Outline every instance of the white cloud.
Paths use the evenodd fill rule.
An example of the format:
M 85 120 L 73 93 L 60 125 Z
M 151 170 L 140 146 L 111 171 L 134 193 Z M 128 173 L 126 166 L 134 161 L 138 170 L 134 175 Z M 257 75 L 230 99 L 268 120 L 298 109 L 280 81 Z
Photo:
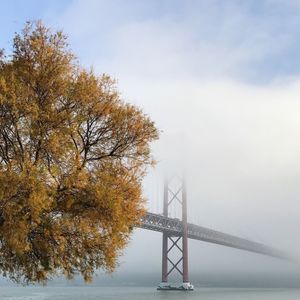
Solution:
M 250 76 L 259 79 L 260 74 L 254 75 L 257 64 L 272 55 L 279 54 L 288 48 L 291 43 L 291 34 L 281 29 L 281 25 L 276 18 L 268 17 L 258 17 L 250 13 L 244 5 L 231 3 L 222 6 L 219 1 L 200 1 L 183 3 L 179 6 L 172 6 L 172 2 L 124 1 L 116 1 L 110 2 L 89 0 L 91 1 L 74 1 L 67 11 L 62 14 L 58 21 L 70 36 L 73 45 L 79 53 L 84 63 L 88 65 L 96 65 L 97 71 L 110 73 L 121 79 L 130 77 L 150 79 L 157 78 L 184 78 L 188 77 L 209 78 L 240 78 Z

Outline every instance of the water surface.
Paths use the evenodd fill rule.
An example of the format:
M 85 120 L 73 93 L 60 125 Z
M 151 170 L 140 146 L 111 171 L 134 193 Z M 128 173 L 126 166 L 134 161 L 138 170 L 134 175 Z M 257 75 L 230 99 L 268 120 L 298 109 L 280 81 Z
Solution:
M 94 300 L 98 299 L 109 300 L 151 300 L 170 299 L 175 300 L 179 299 L 200 300 L 237 300 L 276 300 L 280 299 L 289 300 L 293 300 L 300 299 L 300 289 L 284 289 L 280 288 L 274 289 L 234 288 L 196 288 L 193 292 L 171 291 L 156 291 L 154 287 L 98 287 L 92 286 L 88 287 L 84 286 L 52 287 L 25 287 L 3 286 L 0 289 L 0 299 L 7 300 L 82 300 Z

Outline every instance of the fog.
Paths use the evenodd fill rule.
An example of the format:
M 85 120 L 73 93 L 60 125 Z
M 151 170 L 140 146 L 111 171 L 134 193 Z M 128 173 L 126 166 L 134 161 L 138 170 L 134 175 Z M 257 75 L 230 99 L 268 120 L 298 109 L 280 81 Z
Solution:
M 297 100 L 300 85 L 296 82 L 282 86 L 254 87 L 232 82 L 214 83 L 189 83 L 162 87 L 171 93 L 156 94 L 150 86 L 139 85 L 140 89 L 152 91 L 145 97 L 144 107 L 163 130 L 160 140 L 154 146 L 154 154 L 158 161 L 156 168 L 150 171 L 144 185 L 145 194 L 149 200 L 148 206 L 151 211 L 161 213 L 163 177 L 167 170 L 177 172 L 185 170 L 188 190 L 188 203 L 189 221 L 204 226 L 267 244 L 295 255 L 299 252 L 300 245 L 298 236 L 299 218 L 299 152 L 299 119 L 297 114 L 300 104 Z M 212 272 L 276 274 L 299 274 L 300 265 L 216 245 L 211 245 L 196 241 L 190 241 L 190 259 L 191 273 L 204 272 Z M 138 230 L 135 233 L 125 255 L 121 259 L 121 266 L 118 272 L 135 271 L 154 272 L 159 273 L 161 260 L 161 234 Z
M 68 32 L 73 46 L 86 65 L 92 65 L 97 72 L 106 72 L 118 78 L 118 86 L 124 99 L 138 106 L 155 121 L 161 133 L 160 140 L 153 145 L 153 154 L 157 162 L 156 168 L 149 170 L 144 182 L 144 195 L 148 199 L 147 206 L 150 211 L 162 213 L 162 201 L 163 178 L 165 173 L 186 173 L 188 193 L 188 218 L 190 222 L 263 243 L 296 255 L 300 249 L 298 230 L 300 223 L 300 159 L 300 127 L 299 110 L 300 78 L 295 71 L 280 65 L 294 65 L 287 58 L 297 34 L 295 23 L 299 12 L 287 17 L 282 11 L 282 7 L 275 1 L 265 2 L 267 10 L 255 15 L 250 7 L 232 1 L 223 7 L 219 1 L 191 1 L 188 5 L 178 1 L 173 7 L 167 0 L 162 6 L 157 2 L 134 1 L 128 6 L 119 1 L 110 5 L 100 1 L 74 2 L 74 4 L 52 23 L 56 26 L 62 26 Z M 228 278 L 229 274 L 238 274 L 233 278 L 240 278 L 242 274 L 272 278 L 276 275 L 299 279 L 300 265 L 216 245 L 190 240 L 189 245 L 191 281 L 200 281 L 210 274 L 224 274 L 223 279 Z M 161 263 L 161 234 L 137 229 L 120 259 L 120 265 L 113 278 L 139 278 L 143 276 L 160 279 Z M 272 5 L 274 16 L 268 14 L 268 3 Z M 284 9 L 291 9 L 290 2 Z M 279 27 L 280 22 L 286 26 Z

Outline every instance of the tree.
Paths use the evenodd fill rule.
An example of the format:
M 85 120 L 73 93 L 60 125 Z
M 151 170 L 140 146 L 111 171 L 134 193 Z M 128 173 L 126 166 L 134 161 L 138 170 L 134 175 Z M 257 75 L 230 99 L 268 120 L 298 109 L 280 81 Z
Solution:
M 79 272 L 87 282 L 98 268 L 111 272 L 116 266 L 118 257 L 128 240 L 133 227 L 139 220 L 144 211 L 144 201 L 141 194 L 141 181 L 148 165 L 153 164 L 150 148 L 150 143 L 158 138 L 158 132 L 153 122 L 138 108 L 122 101 L 114 81 L 108 75 L 96 76 L 93 71 L 88 71 L 81 67 L 68 47 L 66 36 L 61 32 L 54 32 L 47 28 L 40 21 L 26 24 L 21 34 L 15 34 L 12 55 L 8 58 L 0 54 L 0 272 L 14 281 L 23 283 L 38 282 L 45 282 L 50 278 L 62 272 L 69 279 Z

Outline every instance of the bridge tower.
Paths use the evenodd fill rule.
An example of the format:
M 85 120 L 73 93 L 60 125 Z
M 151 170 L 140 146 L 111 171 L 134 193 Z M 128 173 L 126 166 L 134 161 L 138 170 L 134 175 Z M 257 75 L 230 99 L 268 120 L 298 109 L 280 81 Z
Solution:
M 168 217 L 169 215 L 169 207 L 177 202 L 181 208 L 182 228 L 182 235 L 172 235 L 167 231 L 163 231 L 162 242 L 162 280 L 158 287 L 158 290 L 193 290 L 193 285 L 189 283 L 188 266 L 188 235 L 187 212 L 187 201 L 186 184 L 184 178 L 180 178 L 180 183 L 174 187 L 170 185 L 171 181 L 169 179 L 165 179 L 164 186 L 163 209 L 163 216 Z M 182 283 L 179 287 L 171 286 L 168 282 L 168 278 L 171 273 L 177 271 L 182 277 Z M 171 255 L 175 249 L 179 250 L 180 256 L 174 259 Z

